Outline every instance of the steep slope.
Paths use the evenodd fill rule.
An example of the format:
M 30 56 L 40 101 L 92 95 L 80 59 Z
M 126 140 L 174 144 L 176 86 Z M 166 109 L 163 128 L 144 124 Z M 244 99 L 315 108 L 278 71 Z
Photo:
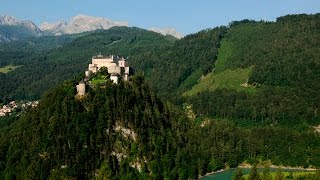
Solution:
M 318 110 L 320 106 L 319 101 L 320 97 L 318 92 L 320 87 L 318 80 L 320 79 L 320 53 L 319 49 L 320 45 L 319 20 L 320 14 L 314 15 L 291 15 L 278 18 L 276 22 L 256 22 L 247 20 L 231 23 L 230 27 L 222 41 L 217 60 L 215 64 L 215 71 L 200 80 L 198 84 L 189 91 L 184 94 L 190 97 L 189 102 L 194 105 L 194 109 L 198 114 L 235 119 L 241 118 L 246 119 L 250 119 L 255 122 L 269 123 L 286 123 L 290 124 L 301 121 L 310 123 L 320 121 Z
M 11 125 L 10 135 L 0 136 L 1 159 L 0 164 L 0 177 L 13 178 L 66 178 L 76 177 L 82 179 L 97 176 L 98 170 L 102 167 L 100 174 L 109 178 L 125 176 L 137 177 L 140 171 L 148 174 L 161 177 L 164 173 L 155 166 L 163 160 L 173 163 L 177 148 L 177 144 L 183 144 L 184 137 L 178 138 L 176 131 L 185 132 L 188 125 L 188 120 L 178 113 L 168 104 L 163 103 L 150 89 L 142 76 L 136 76 L 128 83 L 113 84 L 109 80 L 105 88 L 91 90 L 85 98 L 80 100 L 75 99 L 75 84 L 69 81 L 47 93 L 41 101 L 41 105 L 25 115 Z M 13 138 L 12 143 L 8 143 L 6 138 Z M 18 147 L 24 147 L 20 153 Z M 185 124 L 181 127 L 178 123 Z M 180 118 L 180 122 L 174 120 Z
M 85 32 L 92 31 L 100 29 L 105 29 L 105 30 L 115 26 L 128 26 L 128 22 L 118 22 L 110 20 L 105 18 L 99 17 L 93 17 L 85 15 L 78 15 L 73 17 L 72 17 L 71 21 L 68 23 L 62 20 L 52 24 L 46 22 L 40 25 L 40 29 L 50 34 L 56 35 L 69 34 L 73 34 Z

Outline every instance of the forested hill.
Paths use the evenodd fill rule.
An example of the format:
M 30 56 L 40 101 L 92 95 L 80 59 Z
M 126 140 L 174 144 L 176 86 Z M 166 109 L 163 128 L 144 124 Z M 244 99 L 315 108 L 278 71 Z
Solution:
M 6 74 L 0 73 L 0 97 L 3 99 L 39 99 L 43 92 L 51 88 L 65 80 L 77 76 L 86 69 L 89 62 L 91 62 L 91 57 L 99 53 L 121 55 L 125 57 L 137 55 L 143 57 L 145 62 L 153 58 L 148 51 L 162 51 L 164 47 L 173 45 L 175 38 L 167 36 L 163 36 L 157 33 L 137 28 L 116 27 L 105 31 L 98 31 L 87 34 L 74 35 L 70 40 L 69 36 L 49 37 L 40 37 L 38 41 L 16 42 L 0 45 L 1 62 L 0 66 L 12 65 L 19 66 L 16 70 Z M 49 51 L 38 48 L 45 47 L 53 47 L 53 43 L 59 45 Z M 144 62 L 136 63 L 132 60 L 133 65 L 142 63 Z M 59 44 L 62 38 L 63 43 Z M 75 37 L 79 38 L 74 40 Z
M 129 82 L 121 82 L 116 85 L 109 80 L 105 86 L 98 86 L 94 89 L 90 89 L 87 95 L 81 99 L 75 99 L 75 89 L 76 81 L 67 81 L 46 93 L 41 100 L 39 106 L 17 117 L 11 116 L 0 120 L 0 179 L 195 179 L 204 174 L 224 168 L 236 167 L 245 160 L 250 163 L 255 163 L 259 160 L 271 160 L 272 164 L 295 166 L 309 166 L 320 167 L 320 150 L 318 146 L 320 142 L 319 136 L 312 132 L 298 132 L 287 128 L 271 127 L 245 129 L 237 127 L 231 123 L 216 121 L 206 122 L 201 125 L 189 119 L 178 109 L 169 103 L 162 100 L 152 91 L 141 75 L 131 77 Z
M 197 85 L 183 94 L 189 103 L 193 105 L 193 109 L 198 115 L 216 117 L 231 119 L 241 122 L 248 120 L 253 123 L 272 124 L 283 123 L 291 126 L 296 123 L 304 122 L 320 124 L 319 112 L 320 104 L 319 84 L 320 76 L 320 14 L 313 15 L 290 15 L 278 18 L 276 22 L 258 22 L 246 20 L 231 23 L 227 32 L 222 40 L 213 72 L 199 80 Z
M 148 176 L 151 171 L 157 177 L 161 171 L 157 166 L 162 159 L 172 163 L 179 144 L 184 144 L 186 137 L 176 133 L 177 131 L 185 132 L 189 125 L 187 120 L 169 104 L 162 102 L 150 89 L 141 75 L 131 78 L 130 84 L 122 82 L 118 85 L 113 84 L 110 79 L 104 87 L 97 86 L 95 90 L 91 89 L 84 99 L 75 99 L 75 86 L 76 82 L 68 81 L 45 94 L 40 106 L 32 110 L 11 124 L 3 125 L 0 130 L 0 179 L 7 179 L 29 179 L 44 179 L 51 178 L 56 179 L 77 177 L 77 179 L 91 178 L 98 175 L 104 178 L 113 178 L 118 179 L 122 177 L 128 179 L 135 179 L 139 176 Z M 144 172 L 139 175 L 139 171 Z

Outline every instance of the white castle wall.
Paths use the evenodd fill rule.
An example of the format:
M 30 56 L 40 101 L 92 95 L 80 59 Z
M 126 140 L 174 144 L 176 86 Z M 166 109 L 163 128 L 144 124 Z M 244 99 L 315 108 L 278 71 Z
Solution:
M 85 76 L 88 77 L 92 74 L 90 73 L 96 73 L 100 68 L 105 67 L 107 68 L 108 72 L 109 75 L 110 73 L 110 78 L 116 85 L 119 81 L 119 78 L 121 75 L 126 82 L 129 78 L 130 72 L 130 68 L 127 63 L 126 59 L 122 58 L 120 59 L 112 55 L 110 56 L 105 56 L 100 55 L 92 57 L 92 63 L 88 65 L 88 69 L 89 70 L 85 71 Z M 85 95 L 86 89 L 86 85 L 84 81 L 82 81 L 76 86 L 78 94 L 78 95 L 83 96 Z M 116 59 L 117 63 L 115 61 Z
M 84 96 L 86 91 L 85 84 L 84 82 L 80 82 L 79 85 L 76 86 L 78 94 L 78 95 L 83 96 Z
M 119 78 L 117 75 L 111 75 L 110 78 L 113 82 L 113 83 L 118 84 Z

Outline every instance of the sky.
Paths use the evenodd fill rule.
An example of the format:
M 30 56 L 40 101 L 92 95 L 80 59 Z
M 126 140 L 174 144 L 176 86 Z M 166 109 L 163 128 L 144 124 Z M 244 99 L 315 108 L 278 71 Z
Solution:
M 71 17 L 80 14 L 103 17 L 117 21 L 125 21 L 129 23 L 129 26 L 134 26 L 146 29 L 153 27 L 162 28 L 174 28 L 179 32 L 185 35 L 196 32 L 208 28 L 212 28 L 223 25 L 227 25 L 232 21 L 245 19 L 260 20 L 275 21 L 277 17 L 289 14 L 300 14 L 304 13 L 309 14 L 320 13 L 320 0 L 219 0 L 140 0 L 0 0 L 0 15 L 10 15 L 22 20 L 30 20 L 39 25 L 46 21 L 51 23 L 63 19 L 69 22 Z

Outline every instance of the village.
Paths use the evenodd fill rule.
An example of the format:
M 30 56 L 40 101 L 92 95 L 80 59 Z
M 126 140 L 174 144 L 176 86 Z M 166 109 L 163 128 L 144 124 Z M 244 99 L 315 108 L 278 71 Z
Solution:
M 38 99 L 37 101 L 20 101 L 22 102 L 10 101 L 9 103 L 2 105 L 2 108 L 0 110 L 0 117 L 8 115 L 11 115 L 16 112 L 22 112 L 27 109 L 37 107 L 39 103 Z

